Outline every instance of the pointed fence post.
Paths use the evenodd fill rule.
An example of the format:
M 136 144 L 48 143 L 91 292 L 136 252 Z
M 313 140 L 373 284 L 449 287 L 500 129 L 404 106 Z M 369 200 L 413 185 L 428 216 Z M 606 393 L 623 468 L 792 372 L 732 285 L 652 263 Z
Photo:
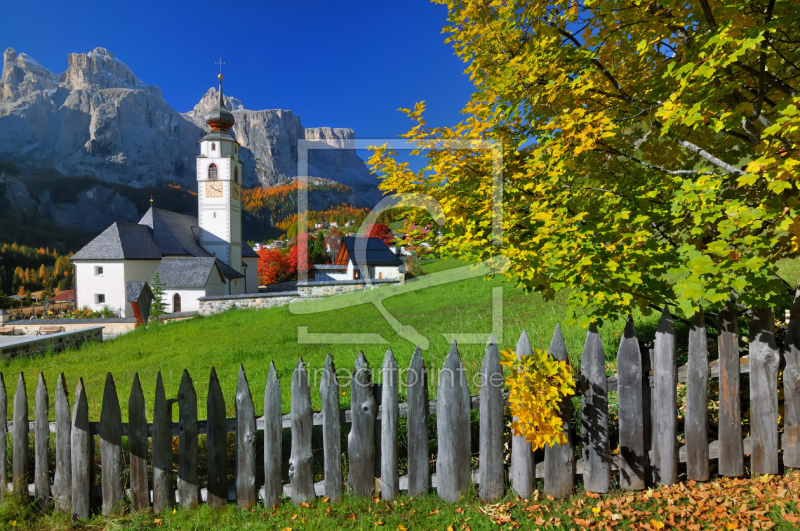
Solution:
M 44 507 L 48 502 L 51 496 L 50 489 L 48 457 L 49 443 L 49 397 L 44 374 L 40 372 L 36 391 L 35 402 L 36 413 L 35 426 L 35 470 L 34 474 L 35 496 L 40 507 Z
M 510 469 L 509 472 L 511 486 L 515 493 L 523 498 L 529 498 L 533 493 L 535 481 L 535 463 L 531 443 L 526 441 L 524 436 L 516 435 L 512 434 L 511 455 Z M 516 346 L 516 354 L 519 359 L 525 356 L 531 355 L 532 351 L 526 331 L 524 329 Z
M 227 451 L 227 418 L 224 398 L 215 368 L 212 367 L 209 379 L 209 386 L 207 398 L 207 423 L 208 429 L 206 442 L 208 479 L 207 492 L 207 504 L 212 507 L 224 507 L 228 502 Z
M 161 372 L 159 371 L 157 375 L 153 415 L 152 456 L 153 478 L 153 511 L 159 513 L 171 507 L 175 501 L 174 492 L 171 486 L 172 455 L 171 410 L 167 403 Z
M 82 377 L 77 384 L 73 407 L 71 437 L 71 456 L 72 480 L 71 497 L 73 518 L 87 518 L 91 515 L 92 503 L 92 492 L 94 484 L 94 441 L 89 420 L 88 407 L 88 402 Z
M 750 417 L 752 446 L 751 457 L 751 469 L 754 474 L 779 474 L 778 451 L 779 445 L 778 436 L 778 397 L 777 392 L 780 355 L 775 342 L 774 331 L 774 321 L 771 309 L 767 308 L 754 308 L 750 328 L 750 395 L 751 413 Z
M 678 474 L 677 417 L 677 371 L 675 353 L 675 335 L 672 317 L 668 309 L 665 305 L 656 334 L 655 342 L 654 371 L 655 382 L 654 387 L 654 423 L 658 441 L 658 459 L 656 464 L 659 485 L 671 485 L 676 483 Z
M 315 496 L 313 476 L 312 434 L 313 422 L 309 382 L 304 361 L 300 358 L 294 371 L 291 386 L 291 410 L 292 442 L 289 473 L 292 501 L 295 505 L 311 501 Z
M 686 390 L 685 435 L 687 455 L 687 479 L 698 481 L 707 481 L 710 476 L 707 421 L 708 411 L 708 385 L 709 371 L 707 337 L 702 309 L 698 309 L 692 319 L 689 335 L 689 347 Z
M 13 446 L 13 486 L 15 494 L 22 498 L 28 498 L 28 456 L 29 434 L 28 405 L 24 374 L 20 373 L 14 399 L 13 428 L 12 442 Z
M 545 449 L 544 472 L 544 494 L 558 498 L 565 498 L 570 496 L 574 493 L 575 477 L 575 462 L 573 446 L 573 440 L 570 425 L 573 410 L 571 397 L 564 397 L 560 406 L 559 415 L 562 421 L 562 427 L 566 436 L 566 443 L 553 446 L 547 445 Z M 558 361 L 562 361 L 569 365 L 569 357 L 559 324 L 557 324 L 548 352 L 551 357 Z
M 494 335 L 492 335 L 487 345 L 486 351 L 481 370 L 479 452 L 479 494 L 481 499 L 485 501 L 493 501 L 503 496 L 504 484 L 503 439 L 504 419 L 504 402 L 503 398 L 504 380 L 498 349 Z
M 620 343 L 617 357 L 618 379 L 619 427 L 620 470 L 619 481 L 621 488 L 628 490 L 641 490 L 645 488 L 645 469 L 646 457 L 644 447 L 643 404 L 642 395 L 643 391 L 641 353 L 633 320 L 629 316 Z
M 784 354 L 786 362 L 783 374 L 784 398 L 784 441 L 782 449 L 784 465 L 793 468 L 800 468 L 800 289 L 796 291 L 785 341 Z
M 239 508 L 246 509 L 253 507 L 258 501 L 255 483 L 256 459 L 256 426 L 254 405 L 243 365 L 240 365 L 236 396 L 236 456 L 237 460 L 236 489 L 237 503 Z
M 437 493 L 443 500 L 457 502 L 459 498 L 469 487 L 471 478 L 471 440 L 470 417 L 471 407 L 469 390 L 463 365 L 454 340 L 441 370 L 438 391 L 437 408 L 438 453 L 436 462 L 437 480 Z
M 396 499 L 399 494 L 398 449 L 399 409 L 398 384 L 398 366 L 390 348 L 386 353 L 382 371 L 382 420 L 381 427 L 382 431 L 381 442 L 381 496 L 383 500 L 390 501 Z
M 55 399 L 56 432 L 55 439 L 56 450 L 55 471 L 53 486 L 53 493 L 57 510 L 66 512 L 71 510 L 71 490 L 72 474 L 71 451 L 71 416 L 66 381 L 62 372 L 57 381 Z
M 130 485 L 132 509 L 137 512 L 150 508 L 150 495 L 148 481 L 148 437 L 147 422 L 145 414 L 145 401 L 138 373 L 136 373 L 133 381 L 128 403 L 129 428 L 128 435 L 128 442 L 130 454 Z
M 583 477 L 585 490 L 595 493 L 606 493 L 609 489 L 610 467 L 610 447 L 608 429 L 608 402 L 607 379 L 605 372 L 605 354 L 599 333 L 595 324 L 590 324 L 581 359 L 582 421 L 583 456 Z
M 6 495 L 7 487 L 7 442 L 8 430 L 7 426 L 8 410 L 8 405 L 6 387 L 2 373 L 0 373 L 0 464 L 0 503 L 3 503 Z
M 348 482 L 353 493 L 358 496 L 371 496 L 374 491 L 375 476 L 374 463 L 375 456 L 374 435 L 375 421 L 377 410 L 372 387 L 372 379 L 369 364 L 361 351 L 355 363 L 354 371 L 351 381 L 351 430 L 348 436 L 348 445 L 349 467 Z
M 738 477 L 744 474 L 743 444 L 741 424 L 740 383 L 740 361 L 738 345 L 738 322 L 730 300 L 726 307 L 719 315 L 719 335 L 718 339 L 719 361 L 719 423 L 718 432 L 719 448 L 718 471 L 720 475 Z
M 408 496 L 415 497 L 427 493 L 431 487 L 429 461 L 430 455 L 428 429 L 429 413 L 427 369 L 419 347 L 416 347 L 410 364 L 406 382 L 407 390 L 408 453 Z
M 340 405 L 339 392 L 339 385 L 332 356 L 328 354 L 325 361 L 320 387 L 320 393 L 322 405 L 323 425 L 324 472 L 325 495 L 332 502 L 336 502 L 341 498 L 342 490 L 341 449 Z
M 197 398 L 192 380 L 187 370 L 184 370 L 178 394 L 180 433 L 179 439 L 178 492 L 180 506 L 185 509 L 193 508 L 200 503 L 200 493 L 198 471 L 198 432 Z
M 124 496 L 124 480 L 122 464 L 122 432 L 121 411 L 114 381 L 110 371 L 106 379 L 102 404 L 99 430 L 102 474 L 102 510 L 104 515 L 111 515 L 120 509 L 119 505 Z
M 282 447 L 281 394 L 280 384 L 273 361 L 271 362 L 269 369 L 264 398 L 264 472 L 265 476 L 264 499 L 265 506 L 269 507 L 275 505 L 279 500 L 282 493 L 281 467 Z

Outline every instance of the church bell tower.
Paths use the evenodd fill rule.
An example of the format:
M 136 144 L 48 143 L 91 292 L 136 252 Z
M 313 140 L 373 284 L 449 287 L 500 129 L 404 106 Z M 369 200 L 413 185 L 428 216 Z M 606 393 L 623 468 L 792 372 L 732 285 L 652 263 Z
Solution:
M 231 266 L 234 270 L 242 272 L 241 199 L 242 166 L 238 156 L 238 142 L 227 132 L 235 123 L 235 119 L 224 103 L 222 88 L 222 74 L 219 74 L 219 88 L 217 105 L 204 118 L 212 131 L 201 140 L 201 153 L 197 158 L 198 202 L 198 217 L 200 228 L 200 245 L 219 259 Z

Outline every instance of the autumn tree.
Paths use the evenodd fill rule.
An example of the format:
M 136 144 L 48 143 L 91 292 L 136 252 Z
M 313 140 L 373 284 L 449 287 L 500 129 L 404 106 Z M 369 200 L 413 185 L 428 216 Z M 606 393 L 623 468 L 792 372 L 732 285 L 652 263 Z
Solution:
M 480 260 L 508 258 L 506 274 L 528 289 L 552 297 L 564 290 L 574 317 L 583 324 L 673 304 L 688 318 L 701 307 L 719 309 L 734 292 L 744 306 L 763 306 L 784 295 L 789 287 L 778 275 L 777 261 L 799 255 L 798 174 L 800 167 L 800 10 L 794 2 L 759 1 L 642 3 L 625 0 L 541 1 L 436 0 L 449 8 L 449 25 L 444 29 L 476 86 L 462 122 L 451 127 L 430 128 L 425 124 L 423 103 L 406 112 L 416 123 L 406 136 L 417 141 L 474 139 L 493 142 L 475 150 L 442 144 L 427 153 L 427 166 L 416 172 L 385 148 L 375 150 L 369 164 L 382 178 L 383 191 L 427 193 L 438 200 L 448 220 L 440 239 L 431 234 L 428 239 L 435 252 Z M 412 222 L 422 215 L 409 213 Z
M 394 238 L 391 230 L 386 223 L 375 223 L 370 225 L 367 230 L 367 236 L 370 238 L 377 238 L 382 240 L 386 245 L 390 245 Z
M 291 278 L 292 274 L 287 255 L 279 250 L 275 249 L 261 249 L 258 253 L 258 275 L 260 284 L 270 284 L 283 282 Z

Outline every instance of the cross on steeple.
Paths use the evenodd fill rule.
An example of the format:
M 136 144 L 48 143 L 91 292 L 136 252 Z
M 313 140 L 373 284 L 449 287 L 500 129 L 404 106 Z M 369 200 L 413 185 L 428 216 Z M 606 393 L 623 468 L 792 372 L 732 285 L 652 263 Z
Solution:
M 220 75 L 222 72 L 222 65 L 226 64 L 226 63 L 222 61 L 221 56 L 219 59 L 219 62 L 216 62 L 214 63 L 220 66 Z

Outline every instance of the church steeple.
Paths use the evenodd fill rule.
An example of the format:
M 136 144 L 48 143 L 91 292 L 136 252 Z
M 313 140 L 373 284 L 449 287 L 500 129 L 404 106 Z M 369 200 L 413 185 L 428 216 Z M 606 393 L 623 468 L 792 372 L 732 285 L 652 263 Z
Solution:
M 217 106 L 205 116 L 206 123 L 210 126 L 213 131 L 227 132 L 235 123 L 235 119 L 232 113 L 227 108 L 224 102 L 222 83 L 223 77 L 221 73 L 218 75 L 219 85 Z

